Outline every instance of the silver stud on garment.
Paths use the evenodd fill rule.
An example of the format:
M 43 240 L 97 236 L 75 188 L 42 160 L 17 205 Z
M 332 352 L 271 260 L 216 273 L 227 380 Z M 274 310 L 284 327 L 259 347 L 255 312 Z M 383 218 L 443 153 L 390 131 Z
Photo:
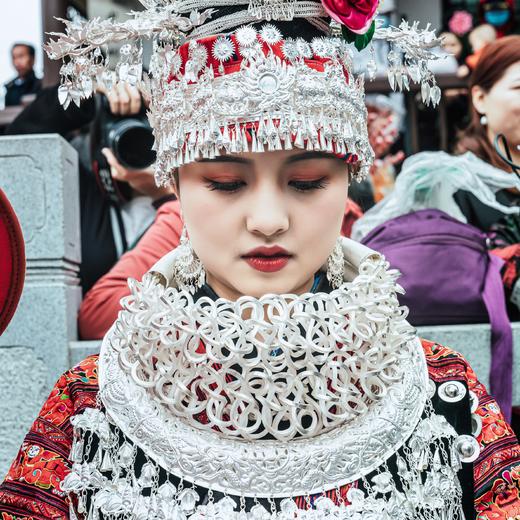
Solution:
M 471 413 L 475 413 L 478 407 L 479 401 L 478 397 L 477 396 L 474 392 L 470 390 L 469 392 L 470 402 L 470 409 Z
M 427 394 L 430 399 L 435 395 L 436 391 L 436 386 L 434 382 L 430 379 L 428 379 Z
M 461 435 L 455 439 L 454 448 L 459 457 L 460 461 L 464 463 L 470 463 L 475 461 L 478 457 L 480 453 L 480 447 L 478 441 L 473 437 L 469 435 Z
M 482 420 L 480 416 L 473 413 L 472 412 L 471 419 L 471 423 L 472 435 L 477 438 L 480 434 L 482 430 Z
M 455 381 L 449 381 L 440 385 L 438 390 L 439 396 L 443 401 L 452 403 L 461 401 L 465 396 L 467 391 L 465 386 L 461 382 Z

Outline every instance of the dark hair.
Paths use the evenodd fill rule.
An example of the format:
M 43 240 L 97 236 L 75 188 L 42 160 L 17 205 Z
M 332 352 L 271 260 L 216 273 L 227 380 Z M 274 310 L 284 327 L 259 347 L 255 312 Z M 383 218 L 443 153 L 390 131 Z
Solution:
M 510 66 L 520 61 L 520 35 L 513 35 L 498 40 L 487 45 L 484 49 L 470 78 L 469 85 L 470 91 L 474 86 L 478 86 L 485 92 L 489 92 L 494 85 L 500 80 Z M 489 141 L 485 127 L 480 123 L 481 115 L 471 103 L 471 121 L 468 127 L 460 134 L 456 149 L 458 153 L 470 151 L 480 158 L 496 167 L 509 171 L 512 169 L 499 157 L 494 148 L 494 144 Z
M 17 47 L 25 47 L 32 58 L 34 58 L 36 53 L 35 51 L 35 47 L 33 45 L 25 43 L 19 42 L 17 42 L 13 44 L 11 48 L 11 52 Z

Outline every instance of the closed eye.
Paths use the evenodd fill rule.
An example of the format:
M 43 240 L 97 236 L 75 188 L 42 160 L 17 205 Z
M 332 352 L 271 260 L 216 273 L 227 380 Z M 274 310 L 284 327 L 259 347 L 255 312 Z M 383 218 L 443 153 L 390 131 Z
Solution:
M 320 177 L 322 178 L 311 180 L 293 180 L 289 182 L 289 186 L 290 186 L 298 191 L 306 192 L 319 189 L 323 189 L 327 186 L 326 177 Z
M 243 181 L 233 181 L 225 182 L 206 179 L 208 188 L 212 191 L 221 191 L 231 193 L 238 191 L 241 188 L 247 184 Z

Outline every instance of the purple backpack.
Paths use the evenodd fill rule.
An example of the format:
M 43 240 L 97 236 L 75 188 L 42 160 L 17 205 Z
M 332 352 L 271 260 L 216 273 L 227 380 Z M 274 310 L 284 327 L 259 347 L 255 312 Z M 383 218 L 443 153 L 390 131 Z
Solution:
M 388 221 L 373 229 L 361 242 L 384 255 L 391 265 L 402 273 L 399 283 L 406 290 L 406 294 L 400 297 L 400 302 L 410 308 L 409 321 L 413 326 L 451 324 L 490 323 L 492 331 L 490 390 L 501 406 L 506 415 L 510 415 L 512 396 L 512 332 L 507 313 L 504 291 L 500 273 L 504 261 L 488 252 L 486 234 L 472 226 L 461 222 L 438 210 L 428 209 L 404 215 Z

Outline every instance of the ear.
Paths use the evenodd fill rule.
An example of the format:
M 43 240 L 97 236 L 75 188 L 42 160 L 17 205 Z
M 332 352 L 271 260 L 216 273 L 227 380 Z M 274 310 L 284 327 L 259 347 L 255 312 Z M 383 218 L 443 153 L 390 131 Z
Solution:
M 179 177 L 179 170 L 177 169 L 172 173 L 171 178 L 171 187 L 176 198 L 180 201 Z
M 471 90 L 472 101 L 473 105 L 478 113 L 482 115 L 486 115 L 488 110 L 487 109 L 487 94 L 479 85 L 474 85 Z
M 176 198 L 180 201 L 180 193 L 178 187 L 176 183 L 172 182 L 171 187 L 172 191 Z

